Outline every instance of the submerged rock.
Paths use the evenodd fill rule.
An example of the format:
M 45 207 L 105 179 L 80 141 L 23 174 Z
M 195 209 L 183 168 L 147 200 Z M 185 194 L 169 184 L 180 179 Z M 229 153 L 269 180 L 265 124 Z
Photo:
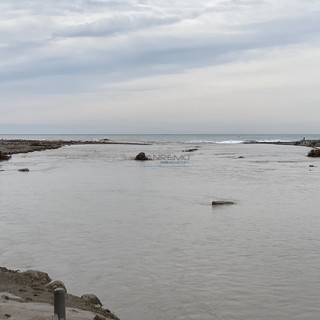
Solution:
M 308 154 L 307 156 L 310 157 L 320 157 L 320 149 L 312 149 Z
M 27 172 L 31 171 L 27 168 L 21 168 L 23 169 L 18 169 L 19 172 Z
M 212 201 L 212 206 L 225 205 L 234 205 L 235 203 L 231 201 Z
M 192 148 L 190 149 L 182 150 L 182 152 L 193 152 L 198 150 L 198 148 Z
M 141 161 L 145 161 L 150 160 L 146 155 L 144 152 L 140 152 L 135 158 L 135 160 Z

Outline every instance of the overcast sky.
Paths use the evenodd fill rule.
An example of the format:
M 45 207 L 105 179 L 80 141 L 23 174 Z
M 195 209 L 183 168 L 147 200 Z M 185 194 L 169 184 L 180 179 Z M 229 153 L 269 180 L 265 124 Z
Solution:
M 320 133 L 320 0 L 102 0 L 0 0 L 0 133 L 227 133 Z

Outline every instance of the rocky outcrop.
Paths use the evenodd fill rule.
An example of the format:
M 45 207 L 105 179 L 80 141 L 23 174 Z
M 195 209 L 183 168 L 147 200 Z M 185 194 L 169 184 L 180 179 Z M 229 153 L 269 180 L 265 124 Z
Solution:
M 316 148 L 316 147 L 320 147 L 320 140 L 318 139 L 309 139 L 307 140 L 304 138 L 298 141 L 257 141 L 253 140 L 249 141 L 245 141 L 244 144 L 261 144 L 280 145 L 285 145 L 302 146 Z
M 310 150 L 310 151 L 307 156 L 310 157 L 320 157 L 320 149 L 314 149 Z
M 234 205 L 235 203 L 231 201 L 226 201 L 220 200 L 222 201 L 212 201 L 212 206 L 228 205 Z
M 35 283 L 38 285 L 45 285 L 51 282 L 51 279 L 47 273 L 36 270 L 28 270 L 20 273 L 22 277 L 28 283 Z
M 41 151 L 61 148 L 61 147 L 65 146 L 74 145 L 91 145 L 102 144 L 104 145 L 109 144 L 138 145 L 149 145 L 148 143 L 112 141 L 105 139 L 98 141 L 91 141 L 63 140 L 35 140 L 13 139 L 0 139 L 0 160 L 6 160 L 10 159 L 10 155 L 22 153 L 27 153 L 37 151 Z
M 31 171 L 27 168 L 21 168 L 23 169 L 18 169 L 19 172 L 27 172 Z
M 53 290 L 50 286 L 54 284 L 61 288 L 62 281 L 51 281 L 51 279 L 47 273 L 35 270 L 29 270 L 22 272 L 15 270 L 10 270 L 0 266 L 0 292 L 5 293 L 1 298 L 6 301 L 6 313 L 13 319 L 50 319 L 53 317 L 45 317 L 43 314 L 43 309 L 38 309 L 39 303 L 48 304 L 52 304 L 54 300 Z M 94 295 L 83 295 L 92 297 L 90 301 L 68 293 L 66 293 L 66 307 L 77 311 L 74 312 L 79 312 L 83 310 L 91 312 L 97 315 L 95 319 L 110 320 L 110 319 L 117 320 L 120 319 L 107 309 L 102 308 L 102 302 Z M 22 305 L 29 303 L 35 303 L 33 308 L 34 312 L 34 316 L 27 316 L 21 317 L 22 311 L 26 310 L 24 306 L 18 316 L 14 315 L 20 310 L 13 310 L 7 302 L 12 302 L 14 301 L 20 301 Z M 1 311 L 3 311 L 2 306 L 0 301 L 0 319 L 6 319 L 1 315 L 5 315 Z M 69 313 L 68 319 L 78 319 Z M 94 319 L 94 315 L 90 318 L 90 319 Z M 52 307 L 52 314 L 53 312 L 53 305 Z
M 88 303 L 94 306 L 98 307 L 102 307 L 103 305 L 100 300 L 96 295 L 92 294 L 85 294 L 81 296 L 81 299 L 85 300 Z
M 0 151 L 0 161 L 8 160 L 12 157 L 9 155 L 5 154 Z
M 299 141 L 296 144 L 296 145 L 310 147 L 315 148 L 320 147 L 320 140 L 307 140 L 303 139 Z
M 142 161 L 146 161 L 151 159 L 149 158 L 148 158 L 144 152 L 140 152 L 135 158 L 135 160 Z

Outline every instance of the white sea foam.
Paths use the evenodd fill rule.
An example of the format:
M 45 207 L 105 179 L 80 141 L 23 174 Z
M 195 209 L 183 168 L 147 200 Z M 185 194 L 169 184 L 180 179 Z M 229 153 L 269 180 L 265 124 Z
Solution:
M 240 140 L 226 140 L 222 141 L 216 140 L 191 140 L 184 143 L 195 144 L 240 144 L 245 142 L 246 141 Z
M 245 142 L 246 141 L 240 140 L 228 140 L 224 141 L 218 141 L 215 143 L 220 144 L 241 144 Z

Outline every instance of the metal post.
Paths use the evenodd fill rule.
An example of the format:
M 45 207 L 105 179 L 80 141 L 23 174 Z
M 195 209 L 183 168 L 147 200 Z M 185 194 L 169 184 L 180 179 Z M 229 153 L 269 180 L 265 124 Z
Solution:
M 62 288 L 58 288 L 54 290 L 54 319 L 57 320 L 66 320 L 66 315 L 65 296 L 65 290 Z

